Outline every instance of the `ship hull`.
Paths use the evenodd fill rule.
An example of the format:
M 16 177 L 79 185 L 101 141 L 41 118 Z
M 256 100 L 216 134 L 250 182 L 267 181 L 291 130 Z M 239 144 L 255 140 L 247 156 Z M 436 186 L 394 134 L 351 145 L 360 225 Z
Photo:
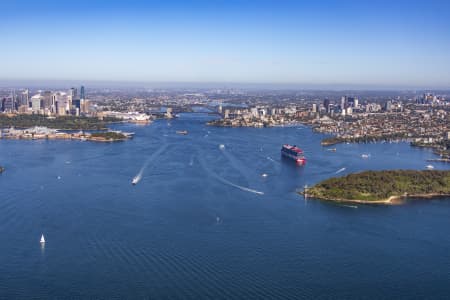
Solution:
M 301 164 L 302 165 L 306 163 L 306 159 L 304 158 L 300 158 L 291 154 L 283 152 L 281 152 L 282 156 L 290 159 L 294 161 L 298 164 Z
M 281 153 L 282 156 L 292 160 L 296 162 L 297 164 L 302 165 L 306 163 L 306 160 L 304 156 L 303 155 L 303 151 L 299 148 L 295 146 L 291 146 L 291 145 L 286 144 L 282 146 Z

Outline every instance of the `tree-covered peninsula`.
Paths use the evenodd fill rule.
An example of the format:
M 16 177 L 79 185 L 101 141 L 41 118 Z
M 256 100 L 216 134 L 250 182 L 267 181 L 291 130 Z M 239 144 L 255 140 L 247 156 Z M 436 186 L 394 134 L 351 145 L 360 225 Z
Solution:
M 430 198 L 446 196 L 450 196 L 450 171 L 446 171 L 428 170 L 424 171 L 406 170 L 389 170 L 387 171 L 368 171 L 352 174 L 342 177 L 328 179 L 317 184 L 306 191 L 307 196 L 318 199 L 342 202 L 377 203 L 383 203 L 388 204 L 407 197 L 416 198 Z
M 55 117 L 50 117 L 42 115 L 32 115 L 20 114 L 12 115 L 0 114 L 0 128 L 7 128 L 11 127 L 22 128 L 27 128 L 37 126 L 41 126 L 54 129 L 71 130 L 105 130 L 108 123 L 120 121 L 120 120 L 113 118 L 104 118 L 102 121 L 97 118 L 89 117 L 63 116 Z

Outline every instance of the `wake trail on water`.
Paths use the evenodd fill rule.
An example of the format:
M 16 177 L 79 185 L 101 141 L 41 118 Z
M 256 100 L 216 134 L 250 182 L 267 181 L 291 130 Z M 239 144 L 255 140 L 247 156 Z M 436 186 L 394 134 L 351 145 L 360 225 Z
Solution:
M 215 177 L 220 181 L 226 184 L 242 190 L 245 191 L 261 195 L 264 195 L 264 192 L 263 192 L 253 189 L 241 186 L 233 183 L 217 175 Z
M 225 145 L 221 144 L 220 143 L 219 148 L 224 156 L 228 161 L 232 167 L 244 176 L 249 183 L 250 183 L 252 178 L 256 178 L 256 176 L 253 176 L 252 172 L 249 172 L 249 168 L 245 166 L 245 164 L 228 151 Z
M 164 151 L 168 146 L 167 144 L 166 144 L 162 146 L 155 152 L 146 160 L 137 174 L 134 178 L 134 180 L 136 183 L 140 181 L 142 178 L 144 172 L 152 161 Z
M 346 170 L 345 166 L 344 168 L 342 168 L 335 172 L 335 174 L 338 174 Z
M 205 163 L 202 158 L 199 157 L 198 161 L 199 161 L 203 169 L 206 171 L 213 177 L 220 182 L 221 182 L 226 185 L 227 185 L 240 189 L 240 190 L 256 194 L 260 195 L 264 195 L 264 192 L 253 189 L 236 184 L 220 176 L 208 168 L 207 168 Z

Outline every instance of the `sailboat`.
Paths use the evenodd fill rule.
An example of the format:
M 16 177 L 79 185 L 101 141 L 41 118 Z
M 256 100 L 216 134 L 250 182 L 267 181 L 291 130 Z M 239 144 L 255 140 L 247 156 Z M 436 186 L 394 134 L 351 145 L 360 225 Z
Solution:
M 45 239 L 43 233 L 41 236 L 40 243 L 43 244 L 45 243 Z

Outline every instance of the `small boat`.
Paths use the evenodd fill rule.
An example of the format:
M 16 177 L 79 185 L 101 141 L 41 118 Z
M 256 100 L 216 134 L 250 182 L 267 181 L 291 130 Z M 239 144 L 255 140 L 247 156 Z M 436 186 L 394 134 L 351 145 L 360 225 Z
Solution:
M 336 152 L 336 148 L 329 148 L 331 149 L 327 149 L 327 151 Z
M 225 145 L 224 144 L 220 144 L 219 147 L 220 149 L 224 149 L 225 147 Z
M 266 177 L 269 175 L 265 173 L 264 172 L 261 176 L 265 178 Z
M 361 157 L 365 159 L 369 158 L 370 156 L 370 154 L 362 154 Z
M 432 165 L 428 165 L 427 164 L 426 169 L 430 170 L 434 169 L 434 166 Z
M 183 135 L 187 135 L 188 133 L 188 131 L 184 130 L 179 130 L 175 132 L 178 134 Z
M 45 243 L 45 239 L 43 233 L 41 236 L 40 243 L 43 244 Z
M 140 176 L 138 175 L 139 176 L 135 176 L 132 180 L 132 185 L 136 185 L 140 180 Z

